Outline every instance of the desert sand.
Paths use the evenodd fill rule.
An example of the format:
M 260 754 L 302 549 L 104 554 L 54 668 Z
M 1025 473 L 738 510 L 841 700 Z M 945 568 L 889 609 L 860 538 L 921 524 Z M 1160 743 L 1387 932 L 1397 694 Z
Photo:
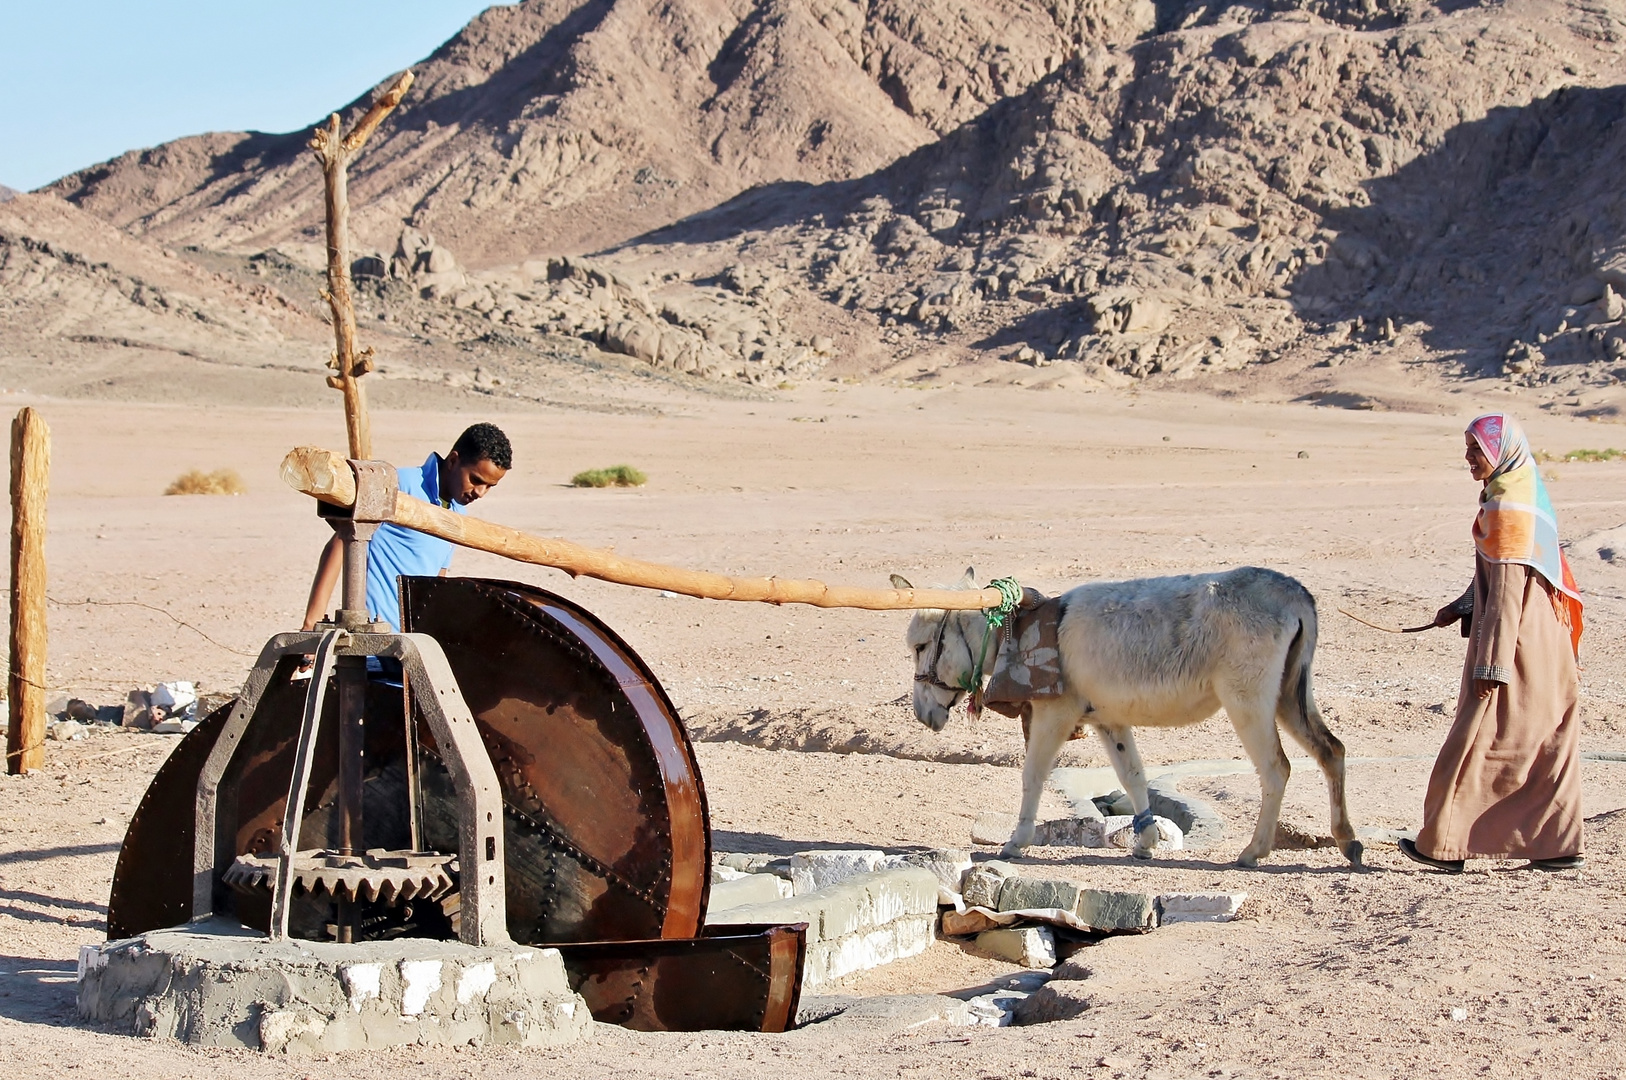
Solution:
M 1436 413 L 1349 410 L 1238 395 L 952 387 L 918 389 L 822 382 L 753 397 L 671 389 L 630 410 L 502 407 L 494 416 L 513 436 L 517 467 L 476 513 L 519 527 L 681 565 L 879 585 L 895 570 L 919 582 L 1010 574 L 1046 592 L 1087 580 L 1262 564 L 1299 576 L 1320 601 L 1317 698 L 1351 753 L 1350 808 L 1360 826 L 1415 827 L 1430 762 L 1452 716 L 1463 645 L 1454 632 L 1390 637 L 1337 614 L 1339 604 L 1386 623 L 1419 623 L 1468 580 L 1475 487 L 1460 460 L 1463 419 L 1508 396 L 1490 383 L 1438 390 Z M 1092 1007 L 1077 1021 L 1014 1029 L 818 1025 L 783 1035 L 633 1033 L 601 1026 L 593 1042 L 558 1051 L 396 1051 L 311 1062 L 142 1042 L 81 1027 L 72 1008 L 77 946 L 100 939 L 111 871 L 127 816 L 174 739 L 115 731 L 50 748 L 43 772 L 0 781 L 0 1061 L 9 1076 L 368 1077 L 390 1070 L 434 1077 L 859 1075 L 1214 1077 L 1619 1075 L 1626 953 L 1621 934 L 1626 765 L 1588 761 L 1583 772 L 1589 866 L 1548 876 L 1482 860 L 1456 879 L 1421 871 L 1388 846 L 1369 845 L 1367 871 L 1354 873 L 1332 851 L 1279 852 L 1254 872 L 1232 866 L 1259 804 L 1251 775 L 1185 781 L 1227 819 L 1222 846 L 1136 864 L 1120 852 L 1035 847 L 1023 865 L 1098 886 L 1243 890 L 1251 895 L 1242 920 L 1109 939 L 1078 954 Z M 1020 787 L 1020 730 L 994 713 L 932 734 L 912 720 L 903 615 L 672 599 L 462 551 L 453 572 L 532 581 L 589 605 L 651 662 L 698 739 L 718 850 L 788 851 L 831 844 L 966 846 L 975 815 L 1014 810 Z M 287 447 L 342 439 L 337 395 L 306 409 L 71 401 L 7 395 L 43 410 L 56 437 L 50 515 L 52 687 L 102 703 L 159 678 L 196 678 L 209 690 L 233 690 L 265 637 L 296 625 L 323 532 L 306 500 L 279 485 L 274 468 Z M 1626 519 L 1626 461 L 1546 465 L 1587 603 L 1582 750 L 1626 750 L 1626 570 L 1598 556 L 1596 536 Z M 963 990 L 1015 971 L 940 940 L 922 956 L 849 978 L 837 992 L 860 994 Z M 378 455 L 414 462 L 490 409 L 471 396 L 438 411 L 376 411 Z M 1142 735 L 1149 763 L 1242 756 L 1222 716 L 1192 729 Z M 1526 417 L 1534 445 L 1553 454 L 1621 442 L 1618 426 L 1540 413 Z M 158 494 L 182 470 L 235 467 L 250 490 L 233 498 Z M 1298 768 L 1289 787 L 1285 820 L 1324 832 L 1326 789 L 1314 769 Z M 641 490 L 579 490 L 564 483 L 577 469 L 626 461 L 650 474 Z M 1091 742 L 1067 749 L 1071 764 L 1104 764 Z

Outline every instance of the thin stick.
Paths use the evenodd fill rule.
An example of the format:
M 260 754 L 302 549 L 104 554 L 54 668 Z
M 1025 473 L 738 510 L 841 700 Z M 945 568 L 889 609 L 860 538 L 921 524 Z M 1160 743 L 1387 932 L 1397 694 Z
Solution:
M 8 773 L 18 774 L 42 768 L 45 762 L 44 742 L 46 726 L 45 689 L 47 651 L 45 533 L 50 457 L 49 430 L 43 418 L 32 408 L 23 408 L 13 421 L 11 451 L 11 575 L 9 709 L 6 764 Z
M 1408 628 L 1402 628 L 1380 624 L 1367 619 L 1340 607 L 1335 610 L 1366 626 L 1385 632 L 1399 634 L 1417 633 L 1435 628 L 1435 623 L 1430 623 Z
M 412 72 L 404 72 L 371 106 L 348 135 L 340 136 L 340 115 L 332 114 L 325 128 L 316 128 L 309 144 L 324 169 L 329 284 L 324 295 L 331 309 L 336 346 L 330 365 L 336 373 L 328 378 L 329 385 L 343 392 L 350 456 L 357 459 L 371 459 L 370 421 L 360 377 L 373 368 L 372 349 L 356 350 L 357 329 L 352 296 L 348 234 L 347 166 L 382 120 L 398 105 L 413 82 Z
M 512 528 L 454 513 L 398 492 L 390 521 L 464 546 L 527 563 L 560 569 L 573 577 L 584 576 L 630 586 L 670 591 L 699 598 L 876 610 L 940 609 L 973 610 L 1000 606 L 1003 597 L 997 588 L 974 590 L 870 589 L 829 585 L 821 581 L 772 578 L 739 578 L 624 558 L 564 540 L 535 537 Z M 281 467 L 282 480 L 296 490 L 338 507 L 353 506 L 356 496 L 355 474 L 342 456 L 322 449 L 302 446 L 288 453 Z

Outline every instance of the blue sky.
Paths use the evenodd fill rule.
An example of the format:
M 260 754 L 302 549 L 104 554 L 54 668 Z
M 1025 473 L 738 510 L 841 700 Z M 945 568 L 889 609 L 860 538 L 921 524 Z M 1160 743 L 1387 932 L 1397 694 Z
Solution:
M 151 146 L 181 136 L 217 130 L 290 131 L 313 123 L 389 75 L 424 57 L 490 4 L 490 0 L 301 0 L 249 3 L 237 0 L 0 0 L 0 184 L 27 190 L 130 149 Z

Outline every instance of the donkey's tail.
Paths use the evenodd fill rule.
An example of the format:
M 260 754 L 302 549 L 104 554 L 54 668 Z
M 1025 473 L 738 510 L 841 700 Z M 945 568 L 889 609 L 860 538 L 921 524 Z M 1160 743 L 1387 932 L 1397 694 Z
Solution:
M 1306 593 L 1306 605 L 1300 612 L 1296 629 L 1285 658 L 1278 708 L 1278 712 L 1294 714 L 1301 724 L 1312 725 L 1319 717 L 1314 701 L 1311 677 L 1314 655 L 1318 637 L 1318 621 L 1313 599 Z

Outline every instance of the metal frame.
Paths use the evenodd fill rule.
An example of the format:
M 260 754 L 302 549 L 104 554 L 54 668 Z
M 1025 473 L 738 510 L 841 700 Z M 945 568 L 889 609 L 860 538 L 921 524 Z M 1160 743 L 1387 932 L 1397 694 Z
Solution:
M 329 630 L 322 633 L 279 634 L 267 644 L 246 681 L 243 693 L 198 777 L 192 918 L 203 919 L 215 913 L 216 868 L 232 859 L 231 838 L 220 834 L 218 818 L 219 790 L 265 688 L 283 657 L 317 654 L 285 814 L 271 932 L 273 941 L 287 935 L 287 897 L 292 885 L 289 864 L 298 843 L 304 796 L 327 680 L 337 658 L 377 656 L 400 660 L 416 703 L 442 751 L 458 797 L 459 839 L 460 940 L 471 945 L 507 943 L 502 795 L 498 779 L 469 710 L 438 642 L 423 634 L 376 634 Z
M 287 938 L 296 852 L 329 679 L 338 683 L 340 851 L 348 855 L 361 840 L 362 736 L 366 657 L 400 660 L 409 694 L 406 723 L 413 726 L 411 703 L 416 703 L 442 751 L 457 794 L 459 825 L 460 940 L 481 946 L 509 941 L 504 875 L 503 798 L 496 773 L 440 644 L 427 635 L 376 632 L 389 627 L 369 622 L 365 596 L 368 544 L 379 523 L 393 512 L 398 472 L 385 462 L 350 460 L 358 484 L 355 505 L 346 512 L 318 503 L 319 516 L 328 519 L 344 544 L 342 608 L 321 631 L 277 635 L 266 644 L 245 683 L 244 690 L 200 774 L 197 787 L 193 868 L 193 919 L 213 915 L 217 869 L 233 861 L 232 842 L 219 831 L 220 787 L 262 697 L 283 657 L 315 655 L 285 807 L 269 932 L 272 941 Z M 342 902 L 338 922 L 339 940 L 350 941 L 350 919 Z

